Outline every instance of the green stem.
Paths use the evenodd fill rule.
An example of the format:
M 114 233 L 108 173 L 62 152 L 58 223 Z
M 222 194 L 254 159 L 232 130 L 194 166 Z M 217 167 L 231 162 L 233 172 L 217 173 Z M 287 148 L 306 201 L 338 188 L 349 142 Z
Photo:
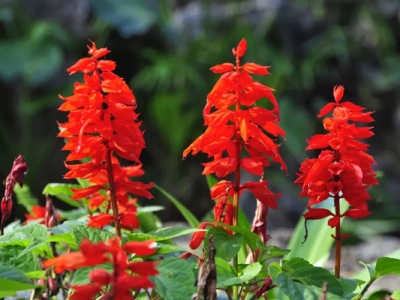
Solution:
M 371 279 L 365 286 L 361 292 L 357 297 L 356 300 L 362 300 L 362 298 L 372 284 L 374 283 L 375 279 Z
M 107 155 L 107 169 L 109 185 L 110 194 L 111 202 L 111 206 L 113 211 L 113 215 L 115 218 L 115 232 L 118 237 L 121 237 L 121 230 L 119 216 L 117 201 L 116 196 L 116 192 L 113 174 L 112 165 L 112 150 L 108 150 Z
M 335 277 L 340 278 L 341 257 L 341 227 L 340 220 L 339 222 L 335 229 L 336 229 L 335 236 L 335 264 Z M 338 194 L 336 194 L 334 198 L 335 211 L 335 215 L 340 217 L 340 198 Z

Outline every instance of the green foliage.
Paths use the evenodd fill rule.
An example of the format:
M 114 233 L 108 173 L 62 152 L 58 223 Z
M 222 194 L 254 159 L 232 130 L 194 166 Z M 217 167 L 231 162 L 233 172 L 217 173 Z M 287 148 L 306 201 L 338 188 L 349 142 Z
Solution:
M 0 293 L 0 297 L 16 296 L 16 292 L 35 289 L 40 287 L 33 284 L 29 278 L 22 272 L 13 267 L 7 266 L 0 264 L 0 287 L 1 285 Z
M 155 291 L 162 297 L 165 299 L 190 299 L 197 289 L 194 286 L 195 277 L 194 274 L 194 264 L 178 258 L 176 257 L 168 257 L 162 260 L 161 260 L 157 267 L 160 274 L 153 278 L 156 285 Z
M 214 239 L 214 245 L 217 250 L 216 257 L 220 257 L 227 261 L 229 261 L 237 255 L 242 245 L 243 239 L 242 234 L 238 233 L 231 236 L 226 230 L 220 227 L 213 227 L 208 230 L 206 240 L 204 247 L 207 248 L 208 244 L 209 236 L 212 235 Z

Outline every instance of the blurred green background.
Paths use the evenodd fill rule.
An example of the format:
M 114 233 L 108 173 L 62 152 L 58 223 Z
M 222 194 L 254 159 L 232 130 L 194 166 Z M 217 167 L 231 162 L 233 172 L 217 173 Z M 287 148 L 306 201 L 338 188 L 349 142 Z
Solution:
M 308 156 L 312 157 L 315 153 L 305 151 L 306 139 L 316 132 L 322 132 L 322 122 L 315 117 L 322 106 L 332 99 L 333 85 L 342 84 L 346 87 L 345 98 L 374 111 L 376 136 L 370 139 L 370 152 L 378 162 L 376 169 L 381 171 L 381 185 L 370 190 L 373 198 L 370 204 L 374 213 L 366 222 L 378 221 L 377 231 L 397 233 L 400 224 L 398 213 L 400 206 L 396 196 L 400 194 L 399 176 L 400 96 L 400 0 L 249 0 L 245 1 L 233 0 L 158 0 L 0 0 L 0 92 L 1 96 L 0 125 L 0 178 L 6 178 L 14 158 L 20 153 L 24 155 L 30 168 L 26 181 L 37 197 L 48 182 L 63 182 L 62 176 L 66 171 L 63 163 L 66 153 L 60 151 L 64 142 L 56 137 L 58 129 L 56 121 L 64 121 L 67 114 L 56 111 L 61 102 L 56 94 L 71 95 L 73 82 L 80 80 L 79 74 L 69 77 L 65 69 L 85 55 L 88 39 L 94 40 L 99 47 L 106 46 L 113 52 L 107 57 L 117 62 L 116 73 L 128 82 L 137 98 L 147 146 L 142 155 L 146 175 L 143 180 L 157 183 L 183 202 L 200 218 L 213 207 L 200 163 L 208 160 L 204 155 L 191 156 L 182 162 L 182 150 L 204 131 L 202 113 L 206 97 L 219 77 L 208 70 L 217 63 L 233 62 L 231 51 L 244 36 L 249 43 L 245 61 L 271 66 L 271 76 L 256 78 L 261 82 L 275 89 L 282 116 L 282 126 L 287 133 L 287 140 L 282 142 L 282 153 L 289 168 L 288 176 L 275 165 L 266 175 L 274 191 L 283 193 L 278 211 L 270 215 L 274 227 L 286 227 L 295 224 L 307 201 L 298 197 L 299 189 L 293 182 L 300 163 Z M 180 220 L 181 216 L 165 198 L 153 189 L 156 199 L 140 202 L 165 205 L 166 209 L 160 215 L 163 220 Z M 244 208 L 250 212 L 254 204 L 254 198 L 244 201 Z M 22 208 L 15 208 L 17 217 L 23 214 Z

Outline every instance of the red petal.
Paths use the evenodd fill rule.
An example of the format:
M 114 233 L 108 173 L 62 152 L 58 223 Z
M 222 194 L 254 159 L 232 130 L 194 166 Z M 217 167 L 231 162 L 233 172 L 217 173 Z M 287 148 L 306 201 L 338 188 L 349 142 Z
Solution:
M 223 63 L 210 68 L 211 71 L 217 74 L 221 73 L 225 73 L 230 71 L 234 69 L 234 65 L 231 63 Z
M 70 198 L 75 200 L 85 198 L 95 193 L 104 188 L 102 185 L 95 185 L 80 189 L 71 188 L 71 191 L 74 193 L 72 197 Z
M 144 256 L 151 255 L 155 253 L 156 253 L 157 249 L 153 248 L 154 241 L 152 240 L 147 240 L 143 242 L 135 241 L 133 241 L 127 242 L 123 247 L 125 251 L 130 253 L 134 253 L 139 256 Z
M 194 250 L 198 248 L 204 239 L 205 237 L 206 231 L 202 230 L 194 233 L 193 234 L 189 243 L 189 247 Z M 198 227 L 198 229 L 205 229 L 207 225 L 214 226 L 212 223 L 206 222 L 202 222 Z
M 236 49 L 233 49 L 233 54 L 239 58 L 243 56 L 245 53 L 247 49 L 247 43 L 245 39 L 243 38 L 239 43 Z
M 344 87 L 341 85 L 337 86 L 335 86 L 333 92 L 335 100 L 338 104 L 342 98 L 344 93 Z
M 319 208 L 309 208 L 309 211 L 304 214 L 303 217 L 306 219 L 313 220 L 322 219 L 332 215 L 332 213 L 330 210 Z
M 333 228 L 338 226 L 340 222 L 340 216 L 335 216 L 331 218 L 328 221 L 328 225 Z
M 89 220 L 87 224 L 89 227 L 102 228 L 106 225 L 109 225 L 115 218 L 113 215 L 109 214 L 98 214 L 100 215 L 93 216 L 89 216 Z
M 320 113 L 316 116 L 319 118 L 327 114 L 332 111 L 332 110 L 336 105 L 336 103 L 329 103 L 323 107 L 320 111 Z
M 357 209 L 349 209 L 342 215 L 351 218 L 364 218 L 370 215 L 371 213 L 371 212 L 367 210 Z
M 250 73 L 254 74 L 263 75 L 268 75 L 269 73 L 267 70 L 268 67 L 269 69 L 269 66 L 263 66 L 253 63 L 245 63 L 247 64 L 243 65 L 243 68 Z
M 107 285 L 111 282 L 111 274 L 109 273 L 104 269 L 98 269 L 90 271 L 89 275 L 89 279 L 94 283 L 96 283 L 100 285 L 100 286 Z

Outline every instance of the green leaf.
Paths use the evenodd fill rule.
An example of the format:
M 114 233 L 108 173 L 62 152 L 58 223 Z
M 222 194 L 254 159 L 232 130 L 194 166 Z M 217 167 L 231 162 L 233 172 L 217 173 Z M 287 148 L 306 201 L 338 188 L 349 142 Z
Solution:
M 261 270 L 261 264 L 257 262 L 249 265 L 237 276 L 231 265 L 226 261 L 222 258 L 216 257 L 215 260 L 217 271 L 217 288 L 224 287 L 234 285 L 238 285 L 244 282 L 251 280 L 259 274 Z
M 211 227 L 207 233 L 207 237 L 205 240 L 205 244 L 204 246 L 206 249 L 209 242 L 209 236 L 213 234 L 214 241 L 214 245 L 216 249 L 216 257 L 220 257 L 226 260 L 226 261 L 230 261 L 234 256 L 236 256 L 240 249 L 243 241 L 243 237 L 240 233 L 236 233 L 232 236 L 224 229 L 220 227 Z
M 381 277 L 386 275 L 393 274 L 400 275 L 400 259 L 391 258 L 387 257 L 382 257 L 377 260 L 377 261 L 375 269 L 375 274 L 374 278 L 377 279 Z
M 26 247 L 30 244 L 33 239 L 45 239 L 49 236 L 47 228 L 43 225 L 39 224 L 29 224 L 31 225 L 24 226 L 12 232 L 10 232 L 0 237 L 0 246 L 11 245 L 18 245 Z
M 287 249 L 280 248 L 276 246 L 267 246 L 266 248 L 267 252 L 266 256 L 262 259 L 265 261 L 266 261 L 272 258 L 283 256 L 288 254 L 291 250 Z
M 384 290 L 379 290 L 381 291 L 376 291 L 371 294 L 368 296 L 368 300 L 377 300 L 388 299 L 388 295 L 389 297 L 391 294 L 391 292 Z
M 341 277 L 339 280 L 340 283 L 342 287 L 344 297 L 350 295 L 356 290 L 358 286 L 364 283 L 362 280 L 360 283 L 360 281 L 352 279 Z
M 400 300 L 400 289 L 399 289 L 395 291 L 394 291 L 391 296 L 392 299 L 396 300 Z
M 0 264 L 0 278 L 3 279 L 7 279 L 20 282 L 23 283 L 27 283 L 27 284 L 31 283 L 31 280 L 21 271 L 13 267 Z
M 115 27 L 123 37 L 127 38 L 133 35 L 141 35 L 147 32 L 157 21 L 158 16 L 155 7 L 152 7 L 149 2 L 142 0 L 121 0 L 117 1 L 109 0 L 91 0 L 90 3 L 96 13 L 99 17 Z
M 367 270 L 370 277 L 369 279 L 373 279 L 375 276 L 375 269 L 374 265 L 371 264 L 367 264 L 361 261 L 359 261 L 360 264 L 365 266 L 366 270 Z
M 62 219 L 67 220 L 77 220 L 83 217 L 87 217 L 88 212 L 86 208 L 80 207 L 82 208 L 79 208 L 71 210 L 65 210 L 57 209 L 57 211 L 62 217 Z
M 34 205 L 38 205 L 38 201 L 32 194 L 28 185 L 24 184 L 23 187 L 18 186 L 20 185 L 15 185 L 13 190 L 16 196 L 17 202 L 19 204 L 23 206 L 29 211 L 31 211 L 31 207 Z
M 262 242 L 260 237 L 256 234 L 251 231 L 252 230 L 246 229 L 241 227 L 228 225 L 220 222 L 217 222 L 218 225 L 223 226 L 230 229 L 234 232 L 239 233 L 243 236 L 244 241 L 250 248 L 253 252 L 254 251 L 261 248 L 262 252 L 266 250 L 265 246 Z
M 289 275 L 289 278 L 295 281 L 299 281 L 307 285 L 311 285 L 322 288 L 324 283 L 327 282 L 328 286 L 328 291 L 334 294 L 341 296 L 343 295 L 342 287 L 338 279 L 330 272 L 326 269 L 319 267 L 310 266 L 310 267 L 301 268 L 296 270 Z
M 156 239 L 156 241 L 168 240 L 185 235 L 190 234 L 191 234 L 198 231 L 203 231 L 196 228 L 176 227 L 167 227 L 165 228 L 161 228 L 147 233 L 147 235 L 152 236 Z
M 97 228 L 89 227 L 85 225 L 69 224 L 68 225 L 72 230 L 75 239 L 76 245 L 81 245 L 81 243 L 83 239 L 87 239 L 92 243 L 97 243 L 102 241 L 105 242 L 111 238 L 115 236 L 113 232 L 108 231 Z
M 162 243 L 157 243 L 157 246 L 155 247 L 157 250 L 157 255 L 169 253 L 174 252 L 192 252 L 190 251 L 192 250 L 188 249 L 174 245 Z
M 139 218 L 140 230 L 144 233 L 158 229 L 162 227 L 162 224 L 160 220 L 155 214 L 151 213 L 143 212 L 141 212 L 137 214 L 138 220 Z
M 175 257 L 168 257 L 162 260 L 161 260 L 157 267 L 160 274 L 153 278 L 153 280 L 156 286 L 155 289 L 160 296 L 165 299 L 191 299 L 192 295 L 197 291 L 194 285 L 195 280 L 194 271 L 194 264 L 189 263 L 185 260 Z
M 25 250 L 25 247 L 17 245 L 8 245 L 0 248 L 0 261 L 2 265 L 7 266 L 13 267 L 25 273 L 40 270 L 39 261 L 37 257 L 31 252 L 26 253 L 20 257 L 18 257 L 21 252 Z
M 28 246 L 18 255 L 17 259 L 19 259 L 24 255 L 27 253 L 31 252 L 37 255 L 39 255 L 43 257 L 50 256 L 52 257 L 52 255 L 50 247 L 46 240 L 47 239 L 39 238 L 34 238 Z
M 147 213 L 161 211 L 165 209 L 165 207 L 157 205 L 152 205 L 154 206 L 137 207 L 137 215 L 138 215 L 142 213 Z
M 56 242 L 60 243 L 67 244 L 70 248 L 77 249 L 77 246 L 73 232 L 66 232 L 64 233 L 52 235 L 48 237 L 47 242 Z
M 330 254 L 331 248 L 335 240 L 330 235 L 334 234 L 334 230 L 327 223 L 327 219 L 315 220 L 311 220 L 307 222 L 308 234 L 308 238 L 303 244 L 305 233 L 304 218 L 301 217 L 289 242 L 288 248 L 292 251 L 286 255 L 285 259 L 297 257 L 303 258 L 312 264 L 320 266 L 326 262 Z M 333 210 L 334 208 L 333 199 L 330 198 L 314 206 L 316 208 L 323 208 Z M 347 202 L 341 198 L 340 203 L 341 210 L 346 210 L 349 206 Z
M 81 188 L 81 186 L 76 184 L 70 184 L 52 183 L 48 183 L 41 194 L 45 195 L 49 195 L 57 197 L 57 198 L 66 203 L 74 207 L 78 208 L 82 207 L 81 202 L 79 201 L 71 200 L 71 196 L 73 195 L 71 188 Z
M 40 287 L 32 284 L 24 283 L 12 280 L 1 278 L 0 279 L 0 284 L 1 288 L 0 293 L 0 298 L 6 297 L 9 296 L 17 296 L 16 292 L 28 290 L 31 290 Z
M 198 219 L 182 204 L 175 198 L 173 196 L 157 185 L 153 186 L 161 192 L 164 196 L 170 200 L 181 213 L 187 222 L 191 227 L 196 228 L 198 227 L 200 223 Z

